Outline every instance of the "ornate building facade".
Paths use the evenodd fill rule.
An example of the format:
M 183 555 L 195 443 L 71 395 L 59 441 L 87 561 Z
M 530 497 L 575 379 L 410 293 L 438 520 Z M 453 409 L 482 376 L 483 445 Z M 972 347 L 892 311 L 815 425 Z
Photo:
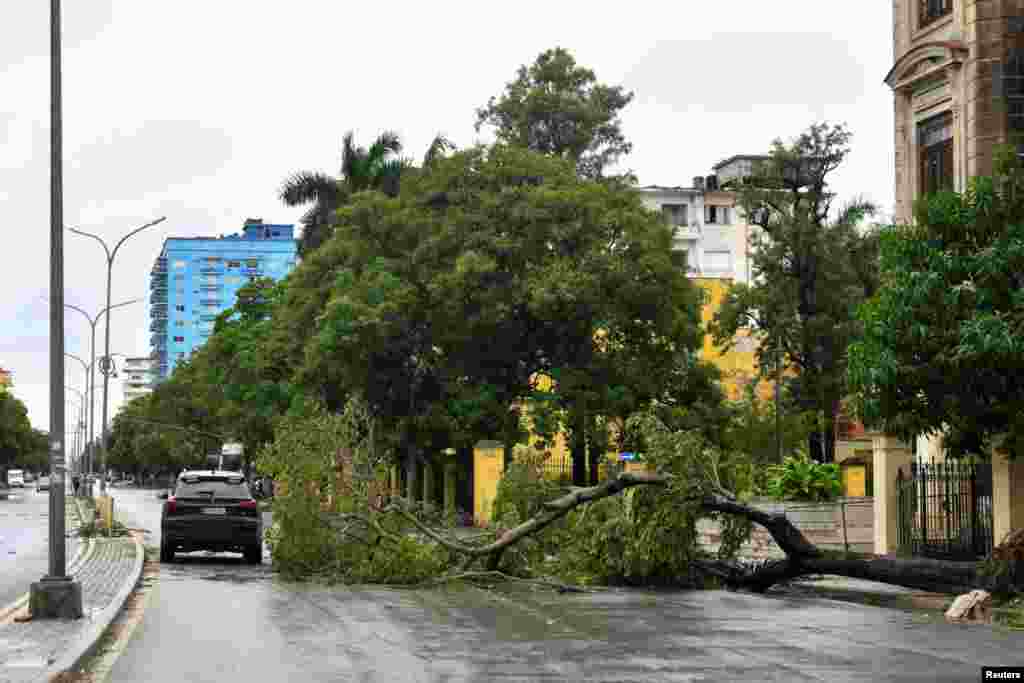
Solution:
M 896 221 L 911 222 L 914 199 L 937 189 L 963 190 L 971 176 L 991 174 L 994 145 L 1017 141 L 1015 134 L 1024 133 L 1024 0 L 893 0 L 893 28 L 894 64 L 884 79 L 894 92 Z

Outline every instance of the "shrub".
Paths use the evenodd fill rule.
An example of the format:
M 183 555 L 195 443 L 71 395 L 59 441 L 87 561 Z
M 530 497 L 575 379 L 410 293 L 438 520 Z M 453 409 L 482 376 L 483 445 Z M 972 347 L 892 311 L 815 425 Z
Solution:
M 768 493 L 777 500 L 794 501 L 823 502 L 833 500 L 841 495 L 842 489 L 839 466 L 835 464 L 824 464 L 811 461 L 804 452 L 794 456 L 787 456 L 782 464 L 769 468 Z

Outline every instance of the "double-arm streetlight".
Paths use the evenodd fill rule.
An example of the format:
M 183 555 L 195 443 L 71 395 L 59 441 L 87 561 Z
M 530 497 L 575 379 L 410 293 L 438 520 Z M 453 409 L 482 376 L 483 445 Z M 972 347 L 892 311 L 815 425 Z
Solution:
M 79 422 L 76 426 L 76 436 L 78 430 L 84 430 L 85 421 L 91 411 L 91 409 L 85 396 L 93 396 L 90 392 L 90 366 L 80 357 L 74 354 L 65 352 L 65 356 L 73 359 L 79 362 L 83 367 L 85 378 L 85 391 L 83 397 L 83 415 L 80 416 Z M 81 462 L 87 440 L 87 434 L 82 434 L 82 438 L 79 444 L 80 448 L 76 446 L 76 453 L 78 453 L 78 471 L 81 471 Z
M 88 434 L 90 474 L 92 470 L 92 449 L 94 442 L 94 415 L 95 389 L 94 368 L 96 360 L 95 350 L 96 334 L 96 325 L 102 315 L 107 314 L 109 320 L 109 311 L 116 308 L 142 301 L 142 298 L 135 298 L 111 306 L 108 301 L 108 306 L 100 310 L 95 316 L 91 316 L 88 312 L 74 305 L 65 303 L 64 307 L 76 311 L 85 317 L 91 327 L 91 338 L 90 361 L 86 367 L 88 375 L 87 390 L 89 395 L 88 406 L 88 414 L 89 428 Z M 76 356 L 71 356 L 82 362 L 85 367 L 85 362 Z M 104 424 L 106 419 L 104 414 Z
M 110 367 L 110 322 L 112 269 L 118 250 L 125 241 L 143 230 L 163 222 L 166 218 L 162 217 L 133 230 L 119 240 L 111 250 L 100 236 L 74 228 L 67 228 L 73 233 L 93 238 L 104 248 L 107 261 L 106 307 L 108 312 L 105 325 L 105 351 L 100 367 L 104 375 L 103 388 L 103 401 L 101 443 L 101 480 L 100 491 L 103 495 L 106 490 L 106 430 L 108 410 L 109 381 Z
M 85 393 L 69 386 L 65 386 L 65 390 L 74 392 L 77 396 L 79 400 L 79 412 L 74 431 L 66 430 L 66 433 L 74 433 L 75 440 L 72 452 L 73 457 L 77 455 L 84 440 L 82 433 L 82 427 L 84 423 L 83 416 L 86 409 L 86 398 Z

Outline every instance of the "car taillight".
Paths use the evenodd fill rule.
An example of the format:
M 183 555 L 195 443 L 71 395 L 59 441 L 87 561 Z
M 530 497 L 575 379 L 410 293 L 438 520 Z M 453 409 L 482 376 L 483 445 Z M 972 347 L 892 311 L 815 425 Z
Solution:
M 176 500 L 174 496 L 170 496 L 166 501 L 166 510 L 167 514 L 174 514 L 176 511 Z
M 248 515 L 255 516 L 258 514 L 258 503 L 254 500 L 244 500 L 239 502 L 239 508 L 243 511 Z

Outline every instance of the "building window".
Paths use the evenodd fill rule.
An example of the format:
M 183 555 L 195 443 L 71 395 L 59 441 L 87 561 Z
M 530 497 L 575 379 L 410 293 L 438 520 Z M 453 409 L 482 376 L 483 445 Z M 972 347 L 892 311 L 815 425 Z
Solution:
M 705 222 L 708 224 L 729 224 L 729 207 L 713 205 L 706 205 L 705 210 L 706 218 Z
M 669 224 L 673 226 L 687 226 L 687 204 L 665 204 L 661 207 L 663 215 Z
M 174 279 L 180 281 L 180 280 L 184 280 L 184 274 L 175 274 L 174 277 Z
M 731 255 L 729 251 L 706 251 L 704 257 L 705 271 L 720 273 L 731 272 Z
M 184 337 L 182 336 L 174 336 L 173 339 L 175 343 L 183 343 L 184 341 Z
M 246 268 L 259 268 L 259 260 L 254 258 L 252 259 L 246 259 Z
M 176 311 L 180 312 L 184 312 L 185 310 L 185 306 L 183 305 L 176 305 L 175 307 Z
M 183 359 L 185 354 L 183 353 L 185 352 L 178 352 L 177 354 L 177 358 L 179 359 Z
M 230 268 L 239 268 L 241 264 L 240 261 L 234 260 L 227 262 L 227 267 Z
M 175 320 L 175 326 L 178 327 L 184 327 L 185 325 L 185 321 L 183 320 Z
M 184 260 L 178 260 L 174 261 L 173 266 L 176 269 L 184 269 L 186 264 Z
M 184 295 L 184 288 L 177 288 L 175 291 L 177 295 Z
M 919 185 L 919 197 L 941 190 L 953 190 L 953 144 L 952 113 L 946 113 L 933 117 L 919 123 L 917 129 L 920 174 Z
M 1002 65 L 1001 84 L 1002 94 L 1006 101 L 1007 125 L 1010 143 L 1016 144 L 1018 154 L 1024 154 L 1024 50 L 1010 48 L 1007 61 Z M 998 88 L 997 79 L 993 79 L 994 85 Z
M 931 24 L 939 19 L 952 13 L 952 4 L 953 0 L 919 0 L 919 6 L 918 27 L 923 28 Z

